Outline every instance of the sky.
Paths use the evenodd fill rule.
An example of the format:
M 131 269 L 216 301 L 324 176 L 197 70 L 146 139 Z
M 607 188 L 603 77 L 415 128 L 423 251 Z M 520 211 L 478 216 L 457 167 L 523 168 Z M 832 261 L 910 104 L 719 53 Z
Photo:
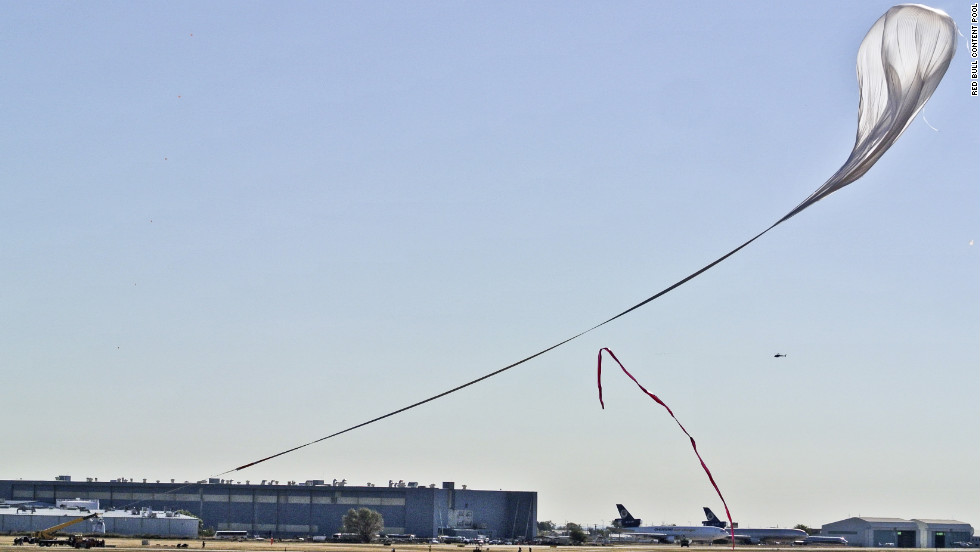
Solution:
M 6 2 L 0 26 L 0 150 L 0 353 L 4 454 L 0 478 L 198 480 L 360 423 L 501 368 L 591 327 L 683 278 L 779 220 L 835 172 L 853 147 L 857 121 L 856 52 L 862 38 L 891 4 L 878 2 L 219 2 Z M 538 492 L 538 519 L 589 524 L 610 523 L 620 502 L 646 522 L 699 523 L 702 506 L 722 507 L 686 439 L 669 415 L 607 364 L 602 410 L 596 392 L 596 354 L 609 346 L 643 385 L 663 399 L 695 438 L 737 521 L 744 526 L 816 526 L 857 515 L 962 520 L 980 528 L 980 259 L 979 100 L 970 94 L 970 40 L 961 36 L 947 76 L 917 119 L 865 177 L 808 209 L 701 276 L 647 306 L 510 371 L 419 408 L 227 476 L 239 481 L 341 479 L 357 485 L 397 480 Z M 970 3 L 958 0 L 931 4 L 949 13 L 968 38 Z

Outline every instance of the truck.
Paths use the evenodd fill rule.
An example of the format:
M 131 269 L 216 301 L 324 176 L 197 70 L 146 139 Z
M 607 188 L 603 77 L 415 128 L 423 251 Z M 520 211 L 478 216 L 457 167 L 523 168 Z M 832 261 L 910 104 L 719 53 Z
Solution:
M 98 517 L 98 513 L 92 513 L 86 516 L 79 517 L 57 525 L 32 533 L 28 536 L 15 538 L 13 544 L 15 545 L 34 544 L 45 547 L 58 545 L 65 546 L 69 546 L 79 549 L 83 548 L 87 549 L 95 547 L 104 547 L 106 542 L 102 539 L 97 539 L 80 535 L 70 535 L 66 538 L 59 538 L 55 536 L 55 532 L 86 520 Z

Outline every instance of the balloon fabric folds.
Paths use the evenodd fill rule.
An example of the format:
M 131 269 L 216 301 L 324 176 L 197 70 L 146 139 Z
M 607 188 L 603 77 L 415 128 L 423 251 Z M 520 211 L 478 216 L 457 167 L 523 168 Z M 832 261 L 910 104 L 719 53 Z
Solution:
M 918 4 L 906 4 L 892 7 L 873 25 L 860 46 L 857 59 L 857 74 L 860 96 L 857 136 L 853 150 L 845 163 L 833 176 L 802 203 L 779 222 L 790 218 L 821 199 L 862 177 L 901 135 L 932 95 L 945 73 L 954 55 L 956 46 L 956 26 L 950 16 L 939 10 Z

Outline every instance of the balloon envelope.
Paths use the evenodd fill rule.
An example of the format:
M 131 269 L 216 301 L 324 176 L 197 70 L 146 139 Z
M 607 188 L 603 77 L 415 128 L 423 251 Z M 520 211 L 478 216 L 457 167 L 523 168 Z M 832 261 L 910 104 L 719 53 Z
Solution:
M 860 45 L 857 58 L 857 74 L 860 96 L 856 142 L 850 156 L 841 168 L 809 197 L 780 221 L 786 220 L 828 195 L 853 182 L 865 174 L 884 153 L 901 135 L 934 92 L 945 73 L 954 55 L 956 46 L 956 25 L 944 11 L 917 4 L 906 4 L 892 7 L 873 25 Z

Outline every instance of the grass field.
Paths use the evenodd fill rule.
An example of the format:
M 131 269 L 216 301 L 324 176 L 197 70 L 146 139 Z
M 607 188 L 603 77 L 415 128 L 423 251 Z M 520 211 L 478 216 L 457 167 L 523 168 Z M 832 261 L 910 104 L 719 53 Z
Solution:
M 476 552 L 518 552 L 518 546 L 485 546 L 478 548 L 474 545 L 429 544 L 396 544 L 387 546 L 379 544 L 344 544 L 301 542 L 278 542 L 271 544 L 267 541 L 218 541 L 207 539 L 204 552 L 239 551 L 266 552 L 391 552 Z M 201 550 L 201 539 L 148 539 L 146 545 L 140 538 L 106 538 L 106 546 L 111 548 L 146 551 L 176 549 L 179 543 L 188 543 L 188 551 Z M 679 552 L 686 549 L 676 545 L 643 545 L 587 546 L 531 546 L 541 552 Z M 813 552 L 819 550 L 841 550 L 840 546 L 823 548 L 809 546 L 804 549 L 790 546 L 773 547 L 755 546 L 736 546 L 737 552 L 791 550 Z M 34 545 L 13 546 L 13 536 L 0 536 L 0 552 L 35 552 L 42 549 Z M 731 548 L 726 545 L 700 546 L 694 545 L 690 548 L 709 548 L 720 552 Z M 54 551 L 60 549 L 67 551 L 72 549 L 65 547 L 43 549 Z M 846 547 L 847 552 L 852 552 L 865 549 Z M 522 545 L 523 552 L 528 552 L 528 546 Z

